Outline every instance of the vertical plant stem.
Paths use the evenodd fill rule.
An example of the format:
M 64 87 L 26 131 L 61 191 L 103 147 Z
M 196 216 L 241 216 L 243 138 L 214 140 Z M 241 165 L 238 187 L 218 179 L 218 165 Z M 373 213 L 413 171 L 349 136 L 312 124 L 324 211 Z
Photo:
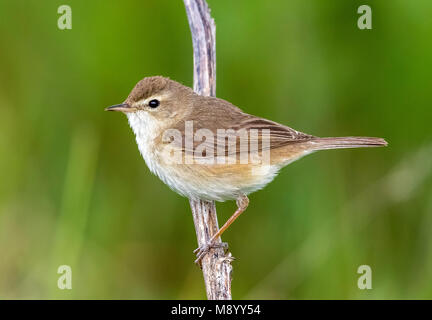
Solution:
M 184 2 L 191 31 L 193 44 L 194 70 L 194 90 L 199 94 L 209 96 L 215 96 L 216 90 L 216 59 L 215 26 L 214 20 L 211 18 L 209 9 L 205 0 L 184 0 Z M 232 299 L 231 291 L 232 257 L 230 253 L 221 248 L 212 248 L 208 254 L 203 257 L 201 264 L 208 300 L 227 300 Z M 190 203 L 197 237 L 198 246 L 204 246 L 219 229 L 217 217 L 216 208 L 214 201 L 207 201 L 190 199 Z M 215 243 L 222 243 L 219 237 Z
M 79 126 L 73 133 L 70 147 L 60 212 L 56 228 L 56 233 L 53 242 L 53 247 L 52 258 L 50 267 L 56 268 L 49 273 L 53 275 L 60 265 L 68 265 L 74 270 L 78 270 L 80 256 L 82 252 L 82 245 L 85 238 L 85 231 L 89 214 L 89 208 L 97 165 L 99 140 L 98 137 L 91 127 L 83 126 Z M 60 293 L 59 288 L 53 287 L 52 298 L 56 298 Z M 49 280 L 53 283 L 57 282 Z

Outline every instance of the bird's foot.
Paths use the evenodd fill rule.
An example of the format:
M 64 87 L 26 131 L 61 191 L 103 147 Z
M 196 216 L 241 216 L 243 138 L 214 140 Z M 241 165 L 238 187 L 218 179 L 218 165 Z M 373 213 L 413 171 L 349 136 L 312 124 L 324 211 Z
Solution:
M 194 250 L 193 253 L 196 254 L 197 257 L 195 261 L 196 264 L 200 264 L 201 261 L 204 256 L 208 253 L 209 253 L 210 249 L 215 248 L 219 248 L 228 249 L 228 243 L 225 242 L 215 243 L 212 241 L 211 241 L 206 244 Z

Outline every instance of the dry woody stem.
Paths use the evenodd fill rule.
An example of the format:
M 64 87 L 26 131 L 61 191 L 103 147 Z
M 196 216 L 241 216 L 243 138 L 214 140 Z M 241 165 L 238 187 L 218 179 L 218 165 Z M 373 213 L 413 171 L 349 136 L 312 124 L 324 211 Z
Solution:
M 193 44 L 194 68 L 194 90 L 199 94 L 207 96 L 215 96 L 216 90 L 216 59 L 215 24 L 213 19 L 211 18 L 208 6 L 205 0 L 184 0 L 187 15 L 191 31 Z M 205 255 L 201 261 L 201 264 L 206 290 L 208 300 L 225 300 L 232 299 L 231 292 L 232 257 L 230 253 L 225 251 L 223 247 L 211 248 L 209 253 Z M 217 217 L 216 208 L 214 201 L 195 200 L 191 199 L 190 202 L 197 238 L 198 246 L 204 246 L 219 229 Z M 216 243 L 221 243 L 221 239 L 217 238 Z

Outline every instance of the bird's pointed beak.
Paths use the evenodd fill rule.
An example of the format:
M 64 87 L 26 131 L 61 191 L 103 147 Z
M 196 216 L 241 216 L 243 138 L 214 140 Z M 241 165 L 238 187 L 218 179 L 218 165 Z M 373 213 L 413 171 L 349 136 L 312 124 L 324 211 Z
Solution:
M 133 112 L 135 109 L 128 104 L 126 103 L 122 103 L 124 104 L 119 104 L 115 105 L 105 108 L 105 111 L 114 111 L 129 112 Z

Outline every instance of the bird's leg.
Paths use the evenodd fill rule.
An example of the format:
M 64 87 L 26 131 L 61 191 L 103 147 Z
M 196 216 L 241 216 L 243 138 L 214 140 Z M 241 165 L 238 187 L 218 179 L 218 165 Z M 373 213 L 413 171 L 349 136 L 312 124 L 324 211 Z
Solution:
M 234 214 L 233 214 L 210 240 L 205 245 L 198 248 L 194 251 L 197 257 L 194 263 L 199 263 L 202 258 L 209 252 L 210 248 L 218 247 L 222 247 L 226 248 L 228 247 L 226 243 L 215 243 L 215 240 L 222 235 L 222 234 L 246 209 L 248 207 L 249 201 L 248 197 L 245 195 L 241 195 L 236 201 L 237 207 L 238 207 Z

